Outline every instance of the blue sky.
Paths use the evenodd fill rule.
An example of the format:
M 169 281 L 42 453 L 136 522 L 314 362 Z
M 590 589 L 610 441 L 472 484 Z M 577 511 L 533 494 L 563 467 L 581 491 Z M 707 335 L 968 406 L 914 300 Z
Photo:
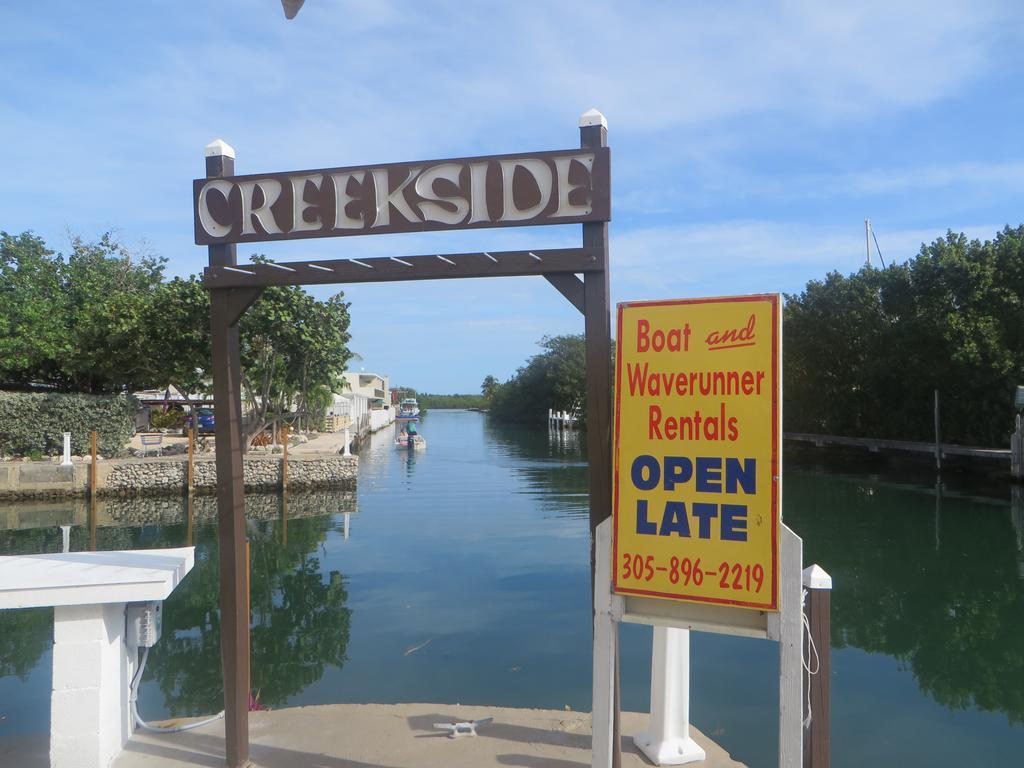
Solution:
M 797 290 L 831 270 L 854 271 L 865 259 L 863 220 L 871 217 L 885 261 L 903 261 L 950 228 L 983 238 L 1024 221 L 1024 4 L 1017 2 L 573 2 L 361 2 L 309 0 L 294 21 L 286 21 L 277 0 L 80 3 L 39 1 L 0 5 L 0 170 L 0 230 L 33 230 L 57 250 L 68 251 L 69 233 L 92 239 L 111 229 L 127 246 L 167 257 L 169 275 L 201 272 L 207 251 L 192 242 L 191 179 L 204 175 L 203 146 L 220 137 L 236 148 L 238 174 L 577 147 L 579 114 L 595 106 L 607 116 L 613 164 L 612 301 Z M 582 332 L 582 317 L 541 278 L 505 279 L 350 286 L 352 347 L 363 359 L 352 364 L 428 392 L 476 391 L 488 373 L 504 380 L 532 354 L 542 335 Z M 580 243 L 579 226 L 307 240 L 239 247 L 240 262 L 257 252 L 282 260 L 553 247 Z

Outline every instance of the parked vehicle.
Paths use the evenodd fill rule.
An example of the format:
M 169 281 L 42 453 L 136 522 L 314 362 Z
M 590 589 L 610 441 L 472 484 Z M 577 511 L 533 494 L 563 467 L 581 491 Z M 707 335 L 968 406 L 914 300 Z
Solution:
M 198 408 L 186 417 L 184 426 L 186 430 L 194 426 L 199 433 L 208 432 L 213 432 L 215 428 L 214 410 L 210 408 Z

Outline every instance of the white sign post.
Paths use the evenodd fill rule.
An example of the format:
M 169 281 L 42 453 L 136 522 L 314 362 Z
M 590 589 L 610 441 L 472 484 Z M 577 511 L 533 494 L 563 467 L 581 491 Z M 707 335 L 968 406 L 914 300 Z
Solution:
M 647 730 L 633 737 L 634 742 L 655 765 L 676 765 L 705 760 L 705 751 L 689 736 L 689 630 L 658 626 L 654 626 L 653 633 L 650 708 L 650 722 Z
M 759 295 L 632 302 L 618 305 L 612 518 L 597 526 L 594 638 L 593 768 L 610 768 L 616 745 L 610 741 L 618 651 L 618 622 L 654 625 L 650 726 L 633 741 L 658 765 L 677 765 L 705 758 L 702 750 L 689 736 L 689 630 L 776 640 L 780 647 L 779 768 L 802 768 L 802 540 L 781 522 L 781 296 Z
M 595 533 L 596 563 L 594 609 L 593 701 L 592 710 L 592 768 L 611 768 L 613 755 L 612 724 L 614 713 L 614 682 L 618 659 L 618 624 L 624 622 L 773 640 L 779 642 L 779 768 L 801 768 L 803 759 L 802 695 L 801 676 L 803 662 L 802 635 L 802 540 L 785 525 L 780 525 L 779 612 L 740 610 L 724 606 L 677 602 L 639 596 L 613 594 L 611 582 L 613 520 L 609 519 L 599 524 Z M 664 721 L 667 708 L 663 713 L 652 710 L 652 720 Z M 688 729 L 688 722 L 676 721 L 676 734 Z M 666 680 L 666 685 L 682 685 L 679 681 Z
M 63 432 L 63 458 L 60 466 L 72 466 L 71 451 L 71 432 Z

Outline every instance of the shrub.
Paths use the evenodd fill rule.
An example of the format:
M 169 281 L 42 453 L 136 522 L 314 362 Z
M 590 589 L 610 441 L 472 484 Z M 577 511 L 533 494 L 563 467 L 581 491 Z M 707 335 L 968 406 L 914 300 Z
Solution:
M 36 454 L 51 456 L 60 455 L 63 450 L 63 432 L 71 432 L 72 453 L 87 454 L 90 449 L 90 431 L 97 430 L 98 452 L 107 457 L 123 454 L 134 431 L 135 416 L 139 406 L 138 401 L 130 395 L 93 395 L 81 394 L 0 392 L 0 454 L 22 456 Z
M 184 427 L 185 415 L 183 411 L 172 410 L 165 413 L 153 410 L 150 414 L 150 426 L 155 429 L 178 429 Z

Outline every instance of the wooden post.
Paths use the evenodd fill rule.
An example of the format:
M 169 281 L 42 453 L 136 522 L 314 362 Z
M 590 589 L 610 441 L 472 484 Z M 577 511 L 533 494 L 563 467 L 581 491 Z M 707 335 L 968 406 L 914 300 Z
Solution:
M 939 389 L 934 389 L 934 422 L 935 444 L 935 457 L 937 470 L 941 472 L 942 454 L 940 428 L 940 400 Z
M 98 507 L 98 501 L 95 495 L 91 495 L 89 501 L 89 547 L 90 551 L 96 551 L 97 547 L 97 529 Z
M 226 768 L 241 768 L 249 763 L 248 705 L 249 683 L 249 624 L 247 610 L 244 497 L 241 420 L 241 370 L 238 320 L 245 307 L 239 308 L 240 289 L 210 289 L 211 309 L 211 344 L 213 365 L 220 577 L 221 638 L 224 691 Z M 216 141 L 205 147 L 207 178 L 234 175 L 234 150 L 222 142 Z M 231 266 L 237 263 L 235 244 L 208 246 L 210 266 Z
M 194 426 L 189 428 L 188 435 L 188 451 L 187 474 L 187 489 L 190 495 L 194 485 L 194 456 L 195 434 Z
M 245 546 L 246 573 L 245 588 L 245 607 L 248 624 L 251 626 L 252 619 L 251 612 L 251 543 L 249 539 L 245 539 Z M 250 651 L 251 649 L 251 639 L 250 641 Z
M 289 438 L 289 427 L 286 425 L 282 425 L 280 431 L 282 442 L 282 449 L 281 486 L 282 490 L 287 490 L 288 484 L 288 460 Z
M 608 222 L 595 222 L 582 224 L 583 246 L 599 249 L 602 271 L 584 273 L 584 305 L 587 396 L 587 434 L 590 510 L 592 597 L 595 589 L 596 547 L 596 529 L 600 523 L 611 516 L 611 483 L 612 467 L 611 444 L 611 358 L 610 297 L 608 272 L 609 258 Z M 581 148 L 607 147 L 607 121 L 598 111 L 592 110 L 580 117 Z M 619 768 L 621 762 L 618 672 L 616 667 L 612 731 L 612 768 Z
M 283 492 L 281 496 L 281 544 L 283 547 L 287 547 L 288 535 L 288 499 L 287 492 Z
M 1015 431 L 1011 437 L 1011 475 L 1013 479 L 1019 482 L 1024 480 L 1024 429 L 1022 429 L 1022 419 L 1021 414 L 1017 413 L 1015 420 Z
M 96 540 L 98 509 L 97 489 L 98 481 L 98 466 L 97 431 L 93 430 L 90 435 L 90 450 L 91 458 L 88 478 L 89 514 L 89 541 L 90 551 L 95 551 L 97 546 Z
M 186 546 L 192 546 L 193 542 L 194 500 L 193 494 L 190 489 L 187 495 L 186 515 L 187 517 L 186 540 Z
M 806 608 L 810 629 L 810 637 L 814 650 L 807 646 L 806 658 L 812 671 L 817 657 L 817 672 L 809 679 L 811 723 L 804 733 L 804 741 L 803 768 L 830 768 L 830 645 L 831 641 L 830 614 L 831 577 L 819 565 L 812 565 L 803 571 L 803 585 L 808 591 L 808 603 Z
M 98 469 L 97 464 L 98 457 L 97 444 L 97 433 L 94 429 L 91 433 L 91 459 L 89 471 L 89 492 L 90 498 L 95 498 L 96 494 L 97 486 Z

